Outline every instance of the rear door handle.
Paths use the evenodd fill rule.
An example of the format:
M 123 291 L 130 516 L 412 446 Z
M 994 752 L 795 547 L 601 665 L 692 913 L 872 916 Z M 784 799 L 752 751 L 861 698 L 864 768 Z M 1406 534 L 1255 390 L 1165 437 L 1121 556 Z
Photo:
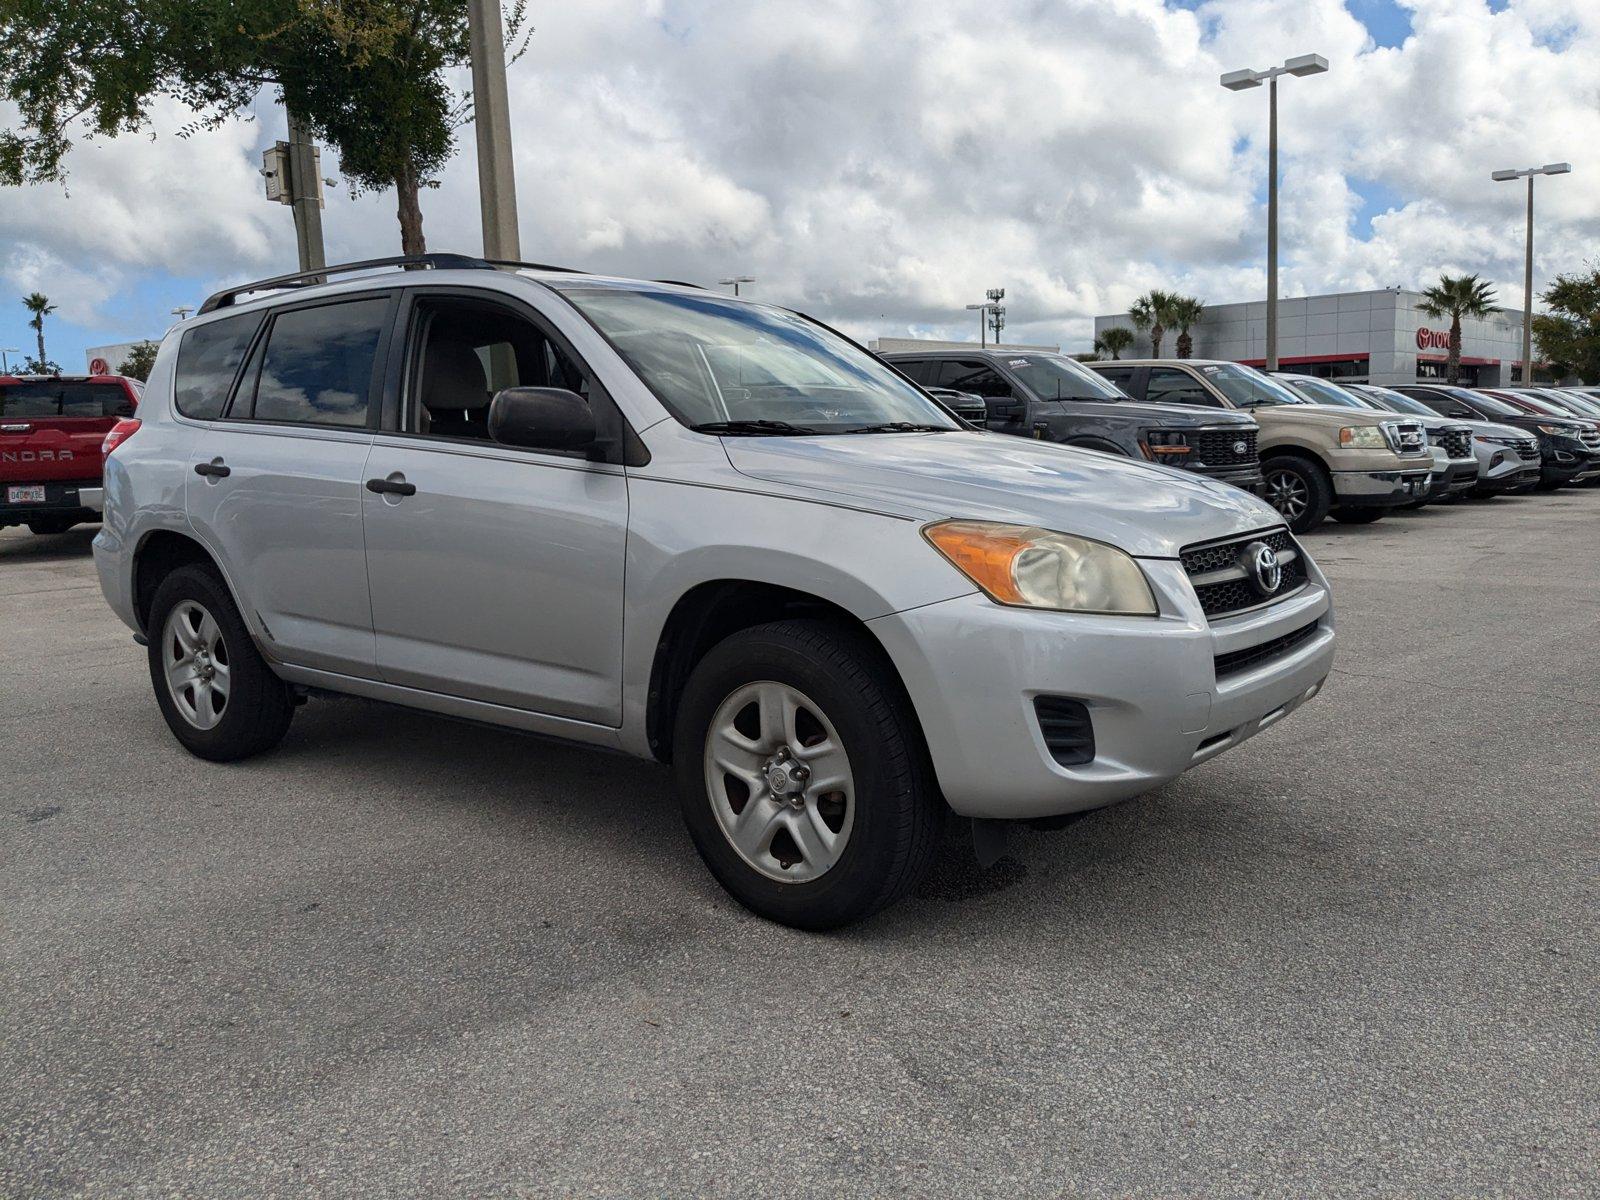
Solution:
M 411 496 L 416 494 L 417 489 L 415 485 L 400 479 L 375 478 L 367 480 L 365 485 L 368 491 L 379 494 L 391 494 L 401 496 Z
M 213 478 L 225 478 L 231 474 L 231 469 L 222 462 L 219 460 L 210 462 L 195 463 L 194 470 L 197 475 Z

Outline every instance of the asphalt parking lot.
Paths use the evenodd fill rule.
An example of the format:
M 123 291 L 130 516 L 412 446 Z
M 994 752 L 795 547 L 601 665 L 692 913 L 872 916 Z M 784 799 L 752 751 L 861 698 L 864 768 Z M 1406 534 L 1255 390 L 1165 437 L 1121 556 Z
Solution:
M 190 759 L 169 736 L 152 701 L 142 653 L 101 602 L 88 553 L 92 528 L 49 539 L 0 532 L 0 738 L 0 1196 L 592 1195 L 1592 1195 L 1600 1165 L 1596 966 L 1600 801 L 1600 490 L 1566 491 L 1393 517 L 1371 528 L 1326 527 L 1307 542 L 1336 586 L 1342 656 L 1323 697 L 1274 729 L 1162 790 L 1051 833 L 1025 832 L 987 873 L 952 851 L 920 897 L 842 935 L 807 936 L 753 919 L 722 894 L 694 855 L 661 768 L 355 701 L 311 703 L 277 754 L 229 768 Z

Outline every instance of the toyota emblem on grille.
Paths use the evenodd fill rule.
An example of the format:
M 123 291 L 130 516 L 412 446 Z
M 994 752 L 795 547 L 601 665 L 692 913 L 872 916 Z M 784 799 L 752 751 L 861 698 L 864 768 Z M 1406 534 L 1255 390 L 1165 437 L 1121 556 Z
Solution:
M 1247 451 L 1248 447 L 1245 441 L 1240 440 L 1233 443 L 1232 450 L 1235 455 L 1244 455 Z
M 1247 545 L 1242 556 L 1242 565 L 1249 574 L 1250 581 L 1255 590 L 1263 597 L 1270 597 L 1278 591 L 1282 584 L 1283 568 L 1276 552 L 1265 542 L 1256 541 Z

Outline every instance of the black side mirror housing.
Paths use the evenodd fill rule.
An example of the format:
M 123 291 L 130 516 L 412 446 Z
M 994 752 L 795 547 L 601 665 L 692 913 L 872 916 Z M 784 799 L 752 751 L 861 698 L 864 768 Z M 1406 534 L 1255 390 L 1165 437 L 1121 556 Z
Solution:
M 1025 406 L 1022 401 L 1014 397 L 985 397 L 985 404 L 990 420 L 1005 421 L 1019 420 L 1024 414 Z
M 598 440 L 597 426 L 590 406 L 578 395 L 568 390 L 555 388 L 517 387 L 499 391 L 492 400 L 487 419 L 487 427 L 490 438 L 500 444 L 535 449 L 572 452 L 593 450 Z

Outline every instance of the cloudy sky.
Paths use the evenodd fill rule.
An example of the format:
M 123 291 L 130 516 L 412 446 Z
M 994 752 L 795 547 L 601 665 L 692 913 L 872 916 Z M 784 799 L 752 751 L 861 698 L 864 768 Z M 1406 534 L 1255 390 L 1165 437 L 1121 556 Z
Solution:
M 1481 271 L 1509 304 L 1521 304 L 1522 189 L 1488 180 L 1490 169 L 1572 159 L 1574 173 L 1540 183 L 1536 281 L 1600 258 L 1600 10 L 1597 0 L 991 0 L 595 0 L 558 5 L 534 0 L 531 48 L 510 73 L 524 257 L 608 272 L 709 282 L 734 272 L 758 277 L 751 293 L 814 313 L 861 335 L 976 336 L 964 307 L 998 284 L 1008 289 L 1009 338 L 1087 349 L 1093 314 L 1119 310 L 1148 286 L 1173 286 L 1216 302 L 1258 298 L 1263 292 L 1266 89 L 1230 94 L 1216 84 L 1220 72 L 1317 51 L 1331 72 L 1282 85 L 1284 294 L 1419 284 L 1445 271 Z M 251 114 L 223 129 L 183 140 L 184 110 L 159 104 L 153 134 L 77 145 L 67 186 L 0 190 L 0 347 L 32 346 L 17 295 L 43 289 L 61 306 L 48 328 L 52 358 L 81 371 L 83 346 L 159 334 L 176 304 L 195 304 L 216 284 L 295 268 L 291 213 L 261 196 L 260 148 L 283 135 L 283 112 L 264 94 Z M 480 250 L 471 129 L 423 206 L 430 249 Z M 331 192 L 325 216 L 330 261 L 399 252 L 392 193 L 353 199 Z

